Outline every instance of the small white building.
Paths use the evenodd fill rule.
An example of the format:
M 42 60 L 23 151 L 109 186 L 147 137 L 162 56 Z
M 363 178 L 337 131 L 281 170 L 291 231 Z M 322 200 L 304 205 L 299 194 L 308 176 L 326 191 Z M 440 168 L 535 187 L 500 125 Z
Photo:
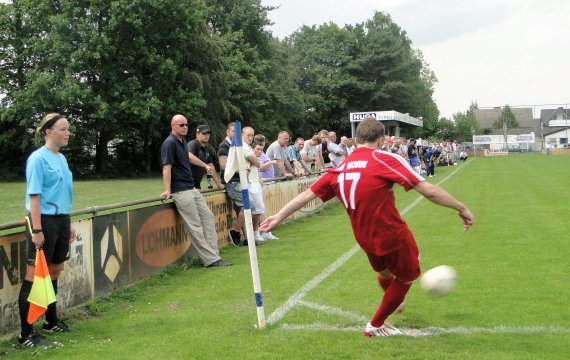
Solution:
M 422 118 L 415 118 L 406 113 L 404 114 L 403 114 L 393 110 L 389 111 L 371 111 L 351 113 L 349 114 L 350 118 L 352 133 L 352 137 L 354 138 L 358 123 L 368 117 L 372 117 L 383 123 L 386 129 L 386 134 L 390 136 L 400 136 L 400 130 L 415 127 L 423 127 L 423 122 Z
M 568 145 L 569 133 L 568 128 L 570 125 L 570 113 L 567 108 L 561 107 L 554 109 L 542 109 L 540 121 L 542 135 L 544 140 L 544 144 L 550 144 L 551 148 L 560 148 Z
M 568 124 L 563 128 L 559 128 L 552 132 L 544 132 L 544 138 L 545 144 L 550 144 L 551 148 L 560 148 L 568 146 L 569 132 L 568 126 L 570 126 L 570 121 L 565 120 Z
M 477 146 L 481 146 L 490 150 L 495 151 L 508 149 L 512 151 L 536 151 L 535 146 L 536 138 L 534 132 L 527 134 L 507 135 L 507 144 L 505 144 L 505 139 L 504 135 L 473 135 L 473 145 Z

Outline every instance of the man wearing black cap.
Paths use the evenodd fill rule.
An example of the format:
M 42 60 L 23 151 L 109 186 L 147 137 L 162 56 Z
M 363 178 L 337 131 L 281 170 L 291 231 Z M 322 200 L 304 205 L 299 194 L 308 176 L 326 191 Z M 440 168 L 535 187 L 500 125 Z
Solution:
M 196 139 L 192 140 L 187 144 L 188 152 L 191 153 L 210 166 L 212 170 L 208 175 L 208 186 L 210 189 L 210 178 L 215 182 L 218 189 L 224 189 L 225 186 L 222 183 L 214 167 L 214 151 L 208 143 L 210 135 L 210 129 L 208 125 L 199 125 L 196 129 Z M 207 172 L 205 168 L 191 164 L 191 168 L 196 188 L 200 190 L 203 177 Z

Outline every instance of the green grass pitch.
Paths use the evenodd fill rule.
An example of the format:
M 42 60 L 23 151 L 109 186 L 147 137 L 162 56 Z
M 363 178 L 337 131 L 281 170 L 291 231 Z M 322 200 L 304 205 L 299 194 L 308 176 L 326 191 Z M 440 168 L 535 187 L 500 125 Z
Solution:
M 420 248 L 423 271 L 441 264 L 452 265 L 459 273 L 459 282 L 455 291 L 446 297 L 436 298 L 425 294 L 416 283 L 409 292 L 406 312 L 392 316 L 389 321 L 396 326 L 421 335 L 389 338 L 364 338 L 363 328 L 378 306 L 382 293 L 362 251 L 353 251 L 355 244 L 346 214 L 337 202 L 319 214 L 287 224 L 273 232 L 281 238 L 257 249 L 265 313 L 272 321 L 265 330 L 255 330 L 256 314 L 247 248 L 224 248 L 222 257 L 235 263 L 234 267 L 206 269 L 190 264 L 172 267 L 162 274 L 65 313 L 69 324 L 79 329 L 77 333 L 47 336 L 53 348 L 37 351 L 19 350 L 12 336 L 0 341 L 0 356 L 4 359 L 62 359 L 66 358 L 83 359 L 351 359 L 389 358 L 394 359 L 567 359 L 570 352 L 570 303 L 569 256 L 570 157 L 522 154 L 503 157 L 470 159 L 464 164 L 436 169 L 436 177 L 428 180 L 443 187 L 471 208 L 477 221 L 469 232 L 463 233 L 461 223 L 455 212 L 423 200 L 411 207 L 419 194 L 396 188 L 398 207 L 411 227 Z M 323 276 L 324 271 L 344 256 L 344 262 Z M 157 187 L 151 196 L 161 193 L 160 180 L 151 186 Z M 144 191 L 130 199 L 149 197 Z M 138 187 L 130 183 L 129 188 L 136 192 Z M 294 294 L 302 294 L 297 300 L 290 299 Z

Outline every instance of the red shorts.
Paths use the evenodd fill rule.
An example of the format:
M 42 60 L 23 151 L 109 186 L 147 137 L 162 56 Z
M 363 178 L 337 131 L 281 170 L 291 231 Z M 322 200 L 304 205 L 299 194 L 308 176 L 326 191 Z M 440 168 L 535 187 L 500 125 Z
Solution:
M 399 249 L 383 256 L 379 256 L 374 254 L 367 254 L 370 263 L 372 267 L 377 273 L 387 269 L 400 280 L 403 282 L 410 282 L 418 278 L 421 273 L 419 261 L 419 251 L 411 232 L 409 232 L 405 239 L 402 239 L 404 245 Z

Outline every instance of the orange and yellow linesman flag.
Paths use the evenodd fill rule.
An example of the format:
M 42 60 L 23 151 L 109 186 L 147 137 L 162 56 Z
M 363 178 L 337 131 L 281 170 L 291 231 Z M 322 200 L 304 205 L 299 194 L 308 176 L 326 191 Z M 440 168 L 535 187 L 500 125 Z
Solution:
M 56 301 L 56 298 L 49 272 L 43 249 L 38 249 L 36 255 L 34 280 L 28 300 L 30 302 L 30 306 L 27 320 L 29 324 L 33 324 L 40 316 L 46 312 L 48 305 Z

